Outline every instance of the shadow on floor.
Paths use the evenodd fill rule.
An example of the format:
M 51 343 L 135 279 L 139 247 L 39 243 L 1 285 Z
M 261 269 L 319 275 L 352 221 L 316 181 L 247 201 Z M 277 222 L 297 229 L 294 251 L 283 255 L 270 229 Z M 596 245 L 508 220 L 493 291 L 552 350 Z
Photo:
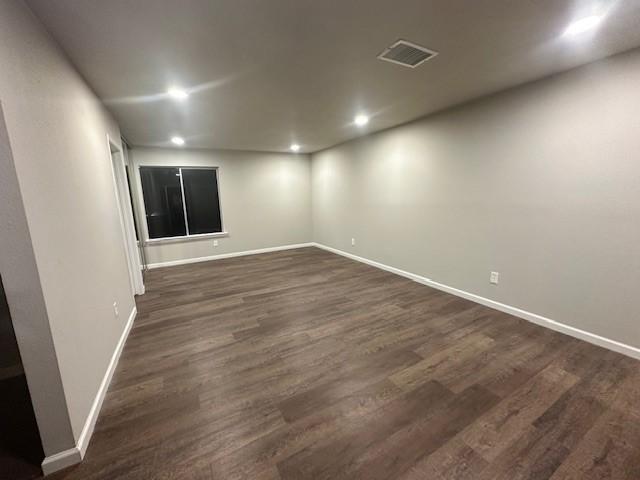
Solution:
M 25 480 L 41 477 L 40 465 L 44 456 L 27 385 L 24 374 L 0 380 L 0 441 L 0 479 Z

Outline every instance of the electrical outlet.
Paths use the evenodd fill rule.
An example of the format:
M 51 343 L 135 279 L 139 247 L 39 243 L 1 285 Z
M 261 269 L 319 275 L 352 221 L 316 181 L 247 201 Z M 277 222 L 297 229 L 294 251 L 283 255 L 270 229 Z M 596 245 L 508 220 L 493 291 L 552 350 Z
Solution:
M 113 308 L 115 316 L 118 317 L 119 317 L 119 313 L 117 301 L 113 303 Z
M 218 246 L 218 241 L 219 240 L 215 239 L 213 241 L 213 246 L 216 247 Z
M 351 241 L 351 245 L 354 246 L 356 245 L 356 241 L 355 238 L 352 238 Z
M 490 277 L 490 283 L 493 284 L 497 285 L 499 282 L 499 272 L 491 272 Z

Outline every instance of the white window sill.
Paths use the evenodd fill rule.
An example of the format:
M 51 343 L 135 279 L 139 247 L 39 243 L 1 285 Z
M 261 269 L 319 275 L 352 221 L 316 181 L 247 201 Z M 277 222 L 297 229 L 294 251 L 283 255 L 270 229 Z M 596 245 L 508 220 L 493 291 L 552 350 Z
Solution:
M 228 232 L 215 232 L 217 233 L 212 233 L 193 235 L 177 237 L 159 238 L 145 240 L 145 245 L 155 245 L 169 243 L 175 243 L 186 242 L 216 238 L 226 237 L 230 236 Z

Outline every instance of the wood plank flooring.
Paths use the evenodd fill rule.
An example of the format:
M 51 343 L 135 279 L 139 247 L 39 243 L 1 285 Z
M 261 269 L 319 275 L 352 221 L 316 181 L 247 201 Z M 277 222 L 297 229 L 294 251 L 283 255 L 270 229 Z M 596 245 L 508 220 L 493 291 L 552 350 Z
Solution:
M 138 300 L 138 316 L 120 361 L 84 462 L 51 478 L 68 480 L 129 479 L 303 480 L 308 479 L 543 480 L 640 479 L 640 364 L 636 361 L 459 298 L 315 248 L 296 250 L 153 270 L 146 277 L 147 294 Z

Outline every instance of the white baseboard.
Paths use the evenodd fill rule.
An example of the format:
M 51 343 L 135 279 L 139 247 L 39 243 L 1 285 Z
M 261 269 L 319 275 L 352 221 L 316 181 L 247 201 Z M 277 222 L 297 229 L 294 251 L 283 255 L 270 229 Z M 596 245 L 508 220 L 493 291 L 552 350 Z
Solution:
M 242 256 L 259 254 L 280 251 L 314 246 L 314 243 L 303 243 L 301 244 L 295 244 L 244 251 L 227 253 L 203 257 L 192 258 L 163 262 L 148 264 L 148 268 L 151 269 L 202 262 L 222 259 Z
M 41 467 L 44 475 L 46 476 L 63 469 L 79 463 L 82 461 L 82 456 L 78 447 L 74 447 L 72 448 L 47 457 L 42 461 Z
M 84 457 L 96 424 L 103 402 L 123 349 L 134 322 L 137 312 L 136 306 L 134 306 L 112 356 L 91 408 L 75 447 L 53 455 L 46 457 L 42 463 L 42 469 L 45 476 L 55 472 L 81 462 Z
M 77 441 L 77 445 L 83 458 L 85 454 L 101 409 L 103 402 L 123 349 L 134 322 L 137 312 L 136 306 L 134 306 L 131 312 L 111 359 L 97 393 L 85 424 Z
M 597 335 L 518 308 L 508 305 L 465 291 L 439 283 L 425 277 L 393 267 L 362 257 L 318 243 L 312 245 L 325 250 L 410 279 L 417 282 L 434 288 L 469 300 L 529 321 L 536 324 L 620 353 L 636 359 L 640 359 L 640 349 L 620 342 Z

